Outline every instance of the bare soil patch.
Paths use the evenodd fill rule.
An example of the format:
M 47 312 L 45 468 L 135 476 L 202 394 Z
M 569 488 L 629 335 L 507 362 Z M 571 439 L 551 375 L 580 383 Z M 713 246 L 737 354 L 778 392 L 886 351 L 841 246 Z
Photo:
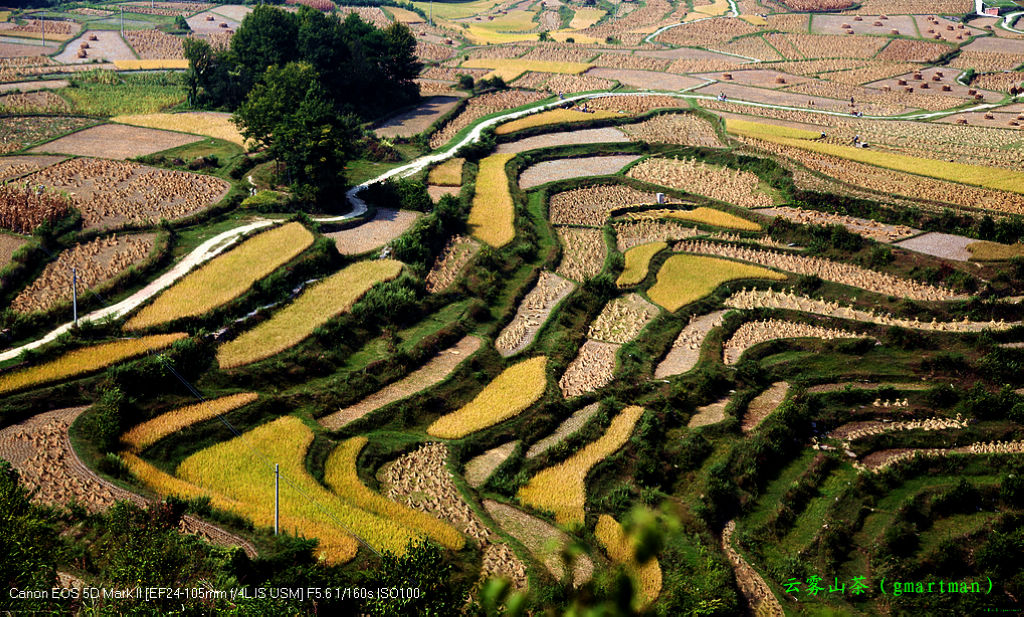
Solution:
M 480 488 L 498 467 L 505 462 L 515 449 L 519 442 L 512 441 L 489 450 L 465 463 L 464 475 L 469 485 L 474 488 Z
M 961 85 L 957 80 L 962 71 L 946 67 L 932 67 L 895 76 L 891 78 L 872 82 L 865 86 L 867 87 L 898 92 L 903 92 L 926 95 L 954 97 L 972 101 L 997 102 L 1003 99 L 1002 93 L 994 92 Z M 982 96 L 981 100 L 975 99 L 978 95 Z
M 913 15 L 900 15 L 888 16 L 884 19 L 879 16 L 862 16 L 862 21 L 856 21 L 853 16 L 837 14 L 819 14 L 812 17 L 811 30 L 813 34 L 843 35 L 849 32 L 860 35 L 890 36 L 895 29 L 899 35 L 917 37 Z
M 517 153 L 532 150 L 559 146 L 595 143 L 619 143 L 629 141 L 628 137 L 619 129 L 610 127 L 585 129 L 547 134 L 524 138 L 513 142 L 499 144 L 495 153 Z
M 4 40 L 0 42 L 0 57 L 6 58 L 32 56 L 42 56 L 52 52 L 54 48 L 50 46 L 31 45 L 14 43 Z
M 520 174 L 519 183 L 521 188 L 528 189 L 550 182 L 574 178 L 615 174 L 627 165 L 640 158 L 640 155 L 613 155 L 611 156 L 599 156 L 552 160 L 538 163 L 526 169 Z
M 622 84 L 644 89 L 677 91 L 696 86 L 704 82 L 695 78 L 663 72 L 596 67 L 587 71 L 586 75 L 620 82 Z
M 708 333 L 720 324 L 727 310 L 721 310 L 692 319 L 675 340 L 667 355 L 655 369 L 654 375 L 655 379 L 663 379 L 668 377 L 685 373 L 695 367 L 700 357 L 701 346 Z
M 135 59 L 135 56 L 117 31 L 111 30 L 98 30 L 94 31 L 87 31 L 73 41 L 69 42 L 62 52 L 53 58 L 58 61 L 65 64 L 78 64 L 90 62 L 99 59 L 109 61 Z M 87 45 L 87 48 L 82 48 L 83 44 Z
M 377 208 L 374 218 L 358 226 L 340 231 L 323 234 L 327 237 L 333 239 L 340 253 L 344 255 L 357 255 L 380 247 L 393 240 L 410 228 L 421 214 L 417 212 L 387 208 Z
M 446 186 L 428 185 L 426 190 L 434 203 L 439 202 L 442 197 L 446 195 L 449 195 L 457 197 L 461 191 L 461 187 L 457 186 Z
M 359 402 L 320 419 L 320 423 L 330 430 L 336 430 L 351 422 L 387 405 L 417 393 L 442 381 L 460 364 L 475 352 L 481 345 L 480 338 L 468 336 L 458 342 L 455 346 L 440 352 L 426 364 L 404 378 L 389 385 Z
M 198 34 L 208 34 L 230 32 L 236 31 L 240 25 L 240 21 L 225 16 L 221 14 L 221 9 L 226 7 L 216 7 L 216 8 L 196 14 L 186 19 L 192 31 Z
M 414 109 L 393 116 L 381 122 L 374 130 L 375 134 L 381 137 L 408 137 L 416 135 L 426 130 L 438 119 L 457 105 L 461 98 L 456 96 L 434 96 L 426 98 Z
M 787 382 L 776 382 L 750 402 L 744 415 L 741 428 L 745 433 L 753 430 L 784 401 L 790 386 Z
M 25 174 L 34 172 L 64 160 L 67 157 L 59 156 L 37 156 L 21 155 L 19 156 L 10 156 L 0 158 L 0 181 L 9 181 Z
M 105 158 L 123 160 L 149 154 L 200 141 L 202 137 L 162 130 L 112 124 L 106 124 L 82 130 L 31 149 L 30 152 L 42 152 L 67 154 L 79 156 L 101 156 Z
M 691 417 L 688 423 L 688 428 L 695 428 L 718 423 L 725 419 L 725 409 L 729 402 L 730 398 L 726 397 L 716 402 L 697 408 L 697 413 Z
M 576 411 L 559 425 L 554 432 L 533 444 L 526 453 L 525 458 L 530 459 L 540 455 L 583 427 L 600 409 L 600 403 L 596 402 Z
M 971 253 L 966 247 L 977 240 L 961 236 L 936 232 L 929 232 L 913 238 L 894 243 L 897 247 L 946 259 L 961 261 L 968 261 L 971 257 Z
M 28 92 L 50 89 L 59 89 L 69 86 L 68 80 L 40 80 L 38 81 L 19 82 L 0 84 L 0 92 L 9 92 L 13 91 Z
M 14 253 L 21 247 L 28 242 L 27 238 L 4 233 L 0 233 L 0 269 L 6 266 L 11 260 Z
M 743 85 L 775 89 L 806 82 L 808 78 L 779 71 L 766 69 L 745 69 L 706 73 L 702 73 L 697 76 L 719 81 L 736 83 Z

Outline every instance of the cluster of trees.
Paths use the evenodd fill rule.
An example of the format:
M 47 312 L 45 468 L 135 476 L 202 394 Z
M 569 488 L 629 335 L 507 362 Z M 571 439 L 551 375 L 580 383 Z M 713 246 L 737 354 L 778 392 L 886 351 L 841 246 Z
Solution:
M 304 6 L 295 14 L 262 4 L 244 19 L 227 50 L 215 50 L 203 40 L 185 40 L 185 56 L 189 61 L 188 82 L 190 102 L 195 106 L 233 110 L 242 134 L 286 166 L 287 177 L 300 199 L 322 203 L 326 198 L 339 196 L 344 183 L 343 166 L 356 155 L 360 123 L 418 101 L 418 89 L 413 80 L 422 68 L 415 55 L 415 39 L 407 27 L 397 23 L 381 30 L 351 14 L 343 20 Z

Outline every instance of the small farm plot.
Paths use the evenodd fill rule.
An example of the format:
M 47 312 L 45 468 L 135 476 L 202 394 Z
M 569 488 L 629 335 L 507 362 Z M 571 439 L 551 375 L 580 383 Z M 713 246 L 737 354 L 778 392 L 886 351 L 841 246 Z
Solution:
M 461 65 L 468 68 L 481 68 L 492 69 L 488 76 L 500 76 L 508 83 L 528 71 L 546 73 L 580 74 L 592 66 L 588 63 L 497 58 L 475 58 L 465 62 Z
M 711 293 L 721 284 L 733 280 L 752 278 L 775 280 L 786 279 L 785 275 L 763 268 L 726 260 L 693 255 L 675 255 L 666 260 L 658 274 L 656 283 L 648 291 L 648 296 L 656 303 L 669 311 L 674 312 L 686 305 L 696 301 Z
M 463 170 L 465 159 L 457 157 L 452 157 L 430 170 L 428 177 L 428 184 L 449 187 L 457 187 L 462 185 Z
M 232 411 L 257 400 L 258 395 L 254 393 L 242 393 L 226 396 L 179 408 L 168 412 L 135 426 L 122 436 L 122 441 L 129 445 L 131 449 L 137 452 L 142 450 L 162 439 L 183 429 Z
M 599 67 L 595 67 L 587 71 L 586 75 L 619 82 L 623 84 L 637 88 L 649 90 L 678 91 L 698 86 L 706 82 L 692 77 L 662 72 L 639 70 L 633 70 Z
M 439 293 L 449 288 L 459 276 L 466 265 L 480 248 L 480 244 L 470 238 L 459 235 L 450 239 L 428 273 L 425 279 L 425 287 L 429 293 Z
M 704 78 L 764 88 L 775 89 L 806 82 L 808 78 L 772 69 L 740 69 L 716 72 L 702 73 L 697 76 Z
M 937 232 L 928 232 L 915 237 L 896 242 L 895 246 L 909 250 L 955 261 L 967 261 L 971 259 L 971 252 L 967 249 L 976 240 L 962 236 Z
M 668 247 L 666 242 L 653 242 L 632 248 L 625 253 L 625 266 L 616 283 L 620 287 L 627 287 L 639 284 L 647 277 L 650 260 L 658 253 Z
M 745 433 L 753 430 L 765 419 L 783 403 L 791 387 L 789 383 L 782 381 L 774 383 L 767 389 L 762 392 L 750 402 L 744 415 L 741 428 Z
M 508 153 L 516 153 L 545 148 L 567 145 L 575 145 L 597 143 L 618 143 L 630 141 L 620 128 L 604 127 L 603 128 L 581 129 L 551 133 L 524 138 L 511 142 L 499 144 L 495 152 L 499 154 Z
M 33 189 L 4 184 L 0 186 L 0 228 L 20 233 L 30 233 L 44 222 L 52 223 L 68 215 L 71 204 L 70 200 L 63 195 L 50 191 L 37 192 Z
M 22 116 L 9 118 L 0 128 L 0 155 L 16 151 L 36 142 L 44 141 L 68 132 L 84 128 L 96 122 L 86 118 L 51 116 Z M 0 174 L 4 173 L 4 159 L 0 159 Z
M 68 43 L 62 52 L 56 55 L 54 59 L 64 64 L 71 64 L 93 62 L 99 60 L 108 61 L 132 59 L 136 57 L 117 31 L 105 30 L 89 30 L 76 39 Z
M 917 29 L 912 15 L 875 16 L 865 15 L 857 19 L 853 16 L 838 14 L 822 14 L 813 16 L 811 22 L 811 33 L 821 35 L 843 35 L 904 36 L 917 37 Z
M 194 270 L 165 291 L 126 323 L 125 330 L 137 330 L 168 322 L 185 317 L 201 315 L 231 301 L 245 293 L 252 285 L 292 259 L 311 245 L 315 238 L 301 223 L 293 222 L 259 234 Z
M 10 156 L 0 157 L 0 180 L 5 182 L 13 180 L 19 177 L 39 170 L 64 160 L 64 156 L 28 155 L 23 156 Z
M 524 90 L 505 90 L 486 94 L 471 98 L 463 110 L 454 117 L 446 122 L 444 126 L 432 135 L 429 144 L 431 148 L 439 148 L 455 137 L 458 132 L 474 123 L 477 119 L 490 114 L 522 106 L 545 98 L 545 94 L 537 92 Z
M 564 398 L 569 399 L 586 393 L 595 391 L 609 384 L 614 378 L 616 366 L 616 356 L 621 345 L 588 339 L 581 347 L 577 355 L 569 365 L 559 381 L 559 387 Z
M 76 275 L 79 294 L 84 296 L 86 291 L 94 290 L 117 277 L 131 267 L 145 260 L 154 248 L 155 234 L 132 234 L 128 235 L 102 237 L 62 251 L 57 258 L 46 266 L 41 274 L 12 301 L 11 309 L 19 313 L 45 312 L 62 303 L 72 301 L 72 269 Z
M 464 475 L 468 484 L 475 489 L 483 486 L 496 469 L 508 459 L 514 451 L 519 442 L 512 441 L 491 449 L 467 461 L 464 471 Z
M 28 238 L 4 233 L 0 233 L 0 271 L 10 262 L 14 254 L 23 246 L 29 242 Z
M 336 430 L 385 406 L 425 390 L 443 381 L 481 346 L 481 340 L 474 336 L 467 336 L 452 347 L 442 351 L 424 365 L 405 377 L 356 403 L 320 419 L 320 423 L 330 430 Z
M 129 162 L 112 161 L 101 159 L 76 158 L 52 166 L 22 178 L 33 186 L 41 185 L 48 189 L 66 192 L 72 203 L 82 214 L 84 227 L 88 229 L 107 228 L 130 223 L 142 224 L 163 218 L 174 220 L 194 213 L 218 201 L 228 192 L 230 185 L 223 180 L 210 176 L 179 171 L 158 169 Z
M 557 193 L 549 198 L 549 218 L 552 224 L 598 227 L 603 226 L 611 211 L 616 209 L 645 204 L 655 203 L 657 196 L 653 193 L 638 190 L 628 186 L 615 184 L 606 184 L 574 189 Z
M 65 114 L 72 111 L 71 107 L 65 99 L 49 90 L 39 90 L 31 92 L 6 94 L 0 97 L 0 112 L 7 114 Z
M 692 416 L 688 422 L 687 427 L 692 429 L 719 423 L 725 419 L 725 410 L 731 400 L 728 396 L 713 403 L 695 408 L 696 413 Z
M 609 118 L 620 117 L 620 113 L 606 110 L 582 111 L 579 107 L 569 109 L 555 109 L 532 114 L 499 125 L 495 130 L 496 135 L 503 135 L 510 134 L 523 129 L 541 127 L 556 124 L 585 122 Z
M 601 543 L 605 551 L 614 562 L 622 565 L 637 588 L 637 596 L 634 600 L 634 607 L 639 610 L 648 606 L 659 596 L 662 585 L 662 571 L 656 558 L 652 557 L 642 564 L 637 562 L 636 551 L 631 539 L 620 524 L 608 514 L 601 514 L 595 529 L 595 535 Z
M 82 130 L 31 149 L 30 152 L 53 153 L 81 156 L 94 156 L 101 152 L 105 158 L 123 160 L 157 152 L 199 141 L 200 137 L 175 132 L 113 124 L 106 124 Z
M 409 229 L 422 214 L 407 210 L 398 210 L 380 207 L 371 220 L 354 227 L 335 232 L 330 232 L 323 235 L 333 240 L 339 252 L 343 255 L 358 255 L 381 247 L 395 239 Z
M 711 226 L 744 231 L 761 231 L 761 226 L 753 221 L 713 208 L 701 206 L 691 210 L 675 209 L 658 209 L 627 213 L 624 218 L 628 220 L 644 220 L 666 218 L 693 222 Z
M 696 318 L 692 317 L 690 321 L 683 329 L 673 343 L 668 353 L 655 369 L 654 378 L 661 379 L 686 373 L 696 366 L 700 358 L 701 348 L 705 339 L 712 329 L 721 325 L 727 310 L 719 310 Z
M 517 415 L 540 399 L 546 388 L 547 382 L 545 369 L 548 359 L 544 356 L 538 356 L 518 363 L 506 369 L 491 382 L 471 401 L 457 410 L 439 418 L 426 429 L 429 435 L 445 439 L 459 439 L 477 431 L 499 423 Z
M 613 418 L 610 425 L 600 438 L 592 442 L 558 465 L 544 469 L 531 478 L 528 484 L 519 490 L 518 496 L 521 502 L 540 510 L 553 512 L 557 523 L 561 525 L 582 525 L 584 521 L 584 505 L 586 497 L 586 476 L 595 465 L 614 453 L 627 443 L 636 423 L 645 411 L 643 407 L 633 406 L 624 409 Z
M 375 284 L 392 279 L 398 276 L 403 266 L 401 262 L 389 259 L 357 262 L 307 288 L 290 304 L 276 313 L 268 320 L 221 346 L 217 353 L 217 359 L 222 369 L 233 368 L 264 359 L 288 349 L 305 339 L 318 327 L 336 316 L 346 312 Z
M 552 433 L 534 443 L 527 451 L 525 455 L 525 459 L 532 459 L 542 454 L 582 428 L 600 409 L 600 403 L 593 403 L 576 411 L 562 422 Z
M 776 319 L 743 323 L 723 345 L 723 355 L 725 364 L 734 365 L 739 361 L 743 353 L 753 347 L 762 343 L 773 340 L 792 338 L 818 338 L 826 340 L 831 340 L 851 338 L 873 338 L 856 332 Z
M 697 236 L 701 232 L 695 227 L 688 227 L 676 222 L 645 218 L 640 218 L 630 221 L 613 223 L 613 228 L 616 234 L 618 251 L 626 252 L 636 247 L 650 243 L 682 239 Z
M 589 327 L 588 332 L 589 338 L 605 342 L 619 344 L 625 344 L 636 338 L 640 332 L 659 312 L 658 308 L 635 293 L 631 293 L 608 302 Z
M 841 225 L 851 232 L 882 243 L 893 243 L 920 233 L 920 230 L 901 225 L 892 225 L 880 223 L 873 220 L 811 210 L 805 210 L 793 207 L 786 206 L 777 208 L 764 209 L 759 212 L 769 216 L 781 216 L 789 221 L 805 224 L 825 226 L 830 225 Z
M 514 219 L 515 215 L 514 204 L 509 189 L 505 167 L 515 154 L 494 154 L 480 161 L 479 171 L 476 180 L 476 188 L 467 224 L 472 234 L 478 239 L 496 248 L 500 248 L 511 241 L 515 235 Z
M 683 113 L 681 114 L 662 114 L 639 123 L 621 127 L 622 131 L 626 133 L 632 141 L 651 143 L 660 143 L 715 148 L 725 147 L 708 121 L 693 114 Z
M 176 341 L 188 337 L 183 333 L 174 333 L 127 339 L 80 348 L 66 353 L 53 360 L 34 366 L 0 374 L 0 394 L 54 382 L 92 372 L 151 351 L 166 348 Z
M 409 137 L 420 134 L 430 128 L 435 121 L 447 113 L 457 105 L 461 97 L 453 96 L 433 96 L 425 98 L 416 108 L 388 118 L 375 127 L 374 132 L 377 136 L 386 138 L 399 137 Z
M 573 539 L 557 527 L 540 519 L 527 514 L 511 506 L 488 499 L 482 502 L 485 509 L 504 531 L 517 540 L 539 561 L 543 564 L 556 580 L 561 580 L 565 575 L 565 563 L 560 555 L 571 543 Z M 578 587 L 590 580 L 593 574 L 594 565 L 590 557 L 585 554 L 579 554 L 572 564 L 571 580 L 574 587 Z
M 640 155 L 611 155 L 609 156 L 595 156 L 545 161 L 532 165 L 521 172 L 519 179 L 519 186 L 524 189 L 530 189 L 551 182 L 576 178 L 614 174 L 627 165 L 640 158 Z
M 209 34 L 233 32 L 237 30 L 240 24 L 238 21 L 224 16 L 214 11 L 220 11 L 220 7 L 199 13 L 185 19 L 193 33 L 200 34 Z
M 244 147 L 244 141 L 236 126 L 231 121 L 231 114 L 224 112 L 182 112 L 180 113 L 164 113 L 125 115 L 112 118 L 113 122 L 135 126 L 188 133 L 221 139 Z
M 559 302 L 571 293 L 575 288 L 575 284 L 570 281 L 548 271 L 542 271 L 535 286 L 524 298 L 520 304 L 512 321 L 504 328 L 495 341 L 495 347 L 503 357 L 507 357 L 520 352 L 531 344 Z
M 711 165 L 692 159 L 677 159 L 649 158 L 631 168 L 628 173 L 630 177 L 647 182 L 694 193 L 737 205 L 750 208 L 769 207 L 775 204 L 774 197 L 763 189 L 761 179 L 754 173 Z
M 125 31 L 124 36 L 126 41 L 134 50 L 140 59 L 146 60 L 183 59 L 184 55 L 182 38 L 170 35 L 158 30 L 143 30 Z
M 603 268 L 607 254 L 607 249 L 602 230 L 559 226 L 555 228 L 563 248 L 561 261 L 556 271 L 557 274 L 577 282 L 583 282 L 599 274 Z

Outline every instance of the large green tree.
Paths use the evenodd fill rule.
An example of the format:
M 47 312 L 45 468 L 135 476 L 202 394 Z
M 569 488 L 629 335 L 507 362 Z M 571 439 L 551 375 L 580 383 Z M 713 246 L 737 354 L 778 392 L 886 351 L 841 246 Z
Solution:
M 7 462 L 0 459 L 0 587 L 4 591 L 0 596 L 0 611 L 31 612 L 52 608 L 46 600 L 11 598 L 10 590 L 48 590 L 55 584 L 56 578 L 55 558 L 60 544 L 55 527 L 51 523 L 43 510 L 31 504 L 27 490 L 18 484 L 18 474 Z

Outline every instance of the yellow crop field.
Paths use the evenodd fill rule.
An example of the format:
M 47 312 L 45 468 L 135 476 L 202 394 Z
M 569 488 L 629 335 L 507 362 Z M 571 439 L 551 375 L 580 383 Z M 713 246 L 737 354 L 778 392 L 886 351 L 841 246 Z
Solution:
M 476 58 L 466 61 L 461 65 L 467 68 L 484 68 L 493 70 L 490 76 L 500 76 L 508 83 L 526 72 L 536 72 L 570 74 L 580 74 L 593 66 L 588 63 L 498 58 Z
M 177 477 L 198 487 L 234 500 L 242 505 L 238 514 L 250 519 L 258 526 L 272 525 L 274 505 L 274 463 L 279 463 L 283 479 L 280 484 L 281 527 L 289 533 L 320 538 L 318 550 L 321 558 L 334 563 L 347 561 L 355 555 L 355 540 L 339 526 L 339 522 L 377 549 L 403 555 L 409 542 L 422 537 L 408 528 L 360 509 L 340 499 L 317 482 L 306 470 L 304 463 L 306 452 L 314 436 L 312 430 L 296 417 L 284 416 L 245 433 L 239 437 L 215 445 L 190 456 L 178 466 Z
M 481 160 L 476 180 L 475 192 L 467 222 L 472 235 L 493 247 L 498 248 L 510 242 L 515 237 L 514 218 L 514 206 L 509 189 L 505 168 L 506 163 L 514 157 L 513 153 L 491 155 Z
M 656 283 L 648 290 L 648 297 L 667 310 L 672 312 L 711 293 L 721 284 L 732 280 L 754 278 L 781 280 L 787 278 L 783 274 L 760 267 L 712 257 L 689 255 L 674 255 L 666 260 L 658 274 Z
M 578 8 L 575 12 L 573 17 L 569 24 L 569 29 L 583 29 L 588 28 L 594 25 L 602 19 L 606 13 L 605 10 L 597 8 Z
M 698 6 L 694 6 L 693 11 L 695 12 L 702 13 L 706 16 L 719 16 L 724 15 L 731 9 L 727 0 L 712 0 L 712 3 L 708 5 Z
M 434 3 L 421 1 L 413 2 L 414 6 L 422 10 L 428 15 L 432 14 L 434 18 L 455 19 L 470 17 L 487 12 L 502 1 L 500 0 L 477 0 L 472 2 L 438 2 Z
M 1005 244 L 987 241 L 980 241 L 969 244 L 966 248 L 971 254 L 971 259 L 977 261 L 1003 261 L 1011 259 L 1015 257 L 1024 257 L 1024 244 L 1020 243 L 1012 244 Z
M 518 363 L 506 369 L 491 382 L 471 401 L 459 409 L 438 419 L 428 427 L 427 432 L 432 436 L 448 439 L 458 439 L 479 430 L 492 426 L 519 414 L 539 399 L 544 393 L 547 383 L 546 369 L 547 357 L 539 356 Z
M 188 337 L 186 333 L 173 333 L 120 340 L 77 349 L 67 353 L 51 361 L 35 366 L 6 373 L 0 375 L 0 393 L 10 392 L 28 387 L 50 383 L 101 369 L 121 361 L 141 355 L 149 351 L 166 348 L 176 341 Z
M 223 345 L 218 349 L 217 358 L 221 367 L 227 369 L 264 359 L 287 349 L 302 341 L 318 327 L 332 318 L 347 311 L 376 283 L 392 279 L 398 276 L 404 264 L 396 260 L 384 259 L 357 262 L 308 288 L 291 303 L 276 313 L 271 318 Z
M 231 250 L 213 259 L 187 275 L 162 293 L 150 304 L 138 312 L 124 327 L 128 330 L 136 330 L 168 322 L 179 318 L 201 315 L 240 296 L 255 283 L 298 255 L 313 243 L 314 237 L 301 223 L 293 222 L 253 236 Z
M 407 9 L 396 7 L 386 7 L 386 11 L 390 13 L 394 18 L 397 21 L 404 24 L 409 24 L 424 23 L 425 21 L 423 17 L 416 13 Z
M 746 14 L 738 16 L 740 17 L 738 18 L 752 25 L 757 26 L 767 26 L 768 24 L 767 20 L 759 15 L 755 14 Z
M 636 218 L 670 218 L 700 223 L 718 227 L 747 231 L 759 231 L 763 228 L 759 224 L 744 218 L 713 208 L 702 206 L 691 210 L 654 210 L 637 213 Z
M 617 521 L 606 513 L 599 516 L 595 531 L 595 535 L 612 561 L 622 565 L 634 583 L 636 590 L 634 609 L 643 610 L 658 597 L 662 586 L 662 574 L 660 566 L 655 557 L 642 564 L 637 562 L 634 548 L 630 539 Z
M 997 190 L 1024 193 L 1024 172 L 1014 170 L 921 158 L 906 155 L 811 140 L 807 135 L 797 138 L 789 134 L 795 129 L 785 129 L 785 135 L 780 135 L 779 127 L 753 123 L 735 124 L 727 122 L 727 129 L 732 133 L 853 161 L 902 172 Z M 805 134 L 811 131 L 800 131 Z
M 115 60 L 114 64 L 117 70 L 147 70 L 170 69 L 188 69 L 188 60 L 184 59 L 129 59 L 127 60 Z
M 820 132 L 797 128 L 731 118 L 726 118 L 726 129 L 729 133 L 765 139 L 772 137 L 784 138 L 803 139 L 811 140 L 820 138 Z
M 152 490 L 162 496 L 174 496 L 185 499 L 189 499 L 206 496 L 210 498 L 211 505 L 218 509 L 226 511 L 240 511 L 246 507 L 242 503 L 211 491 L 203 489 L 164 472 L 131 452 L 124 451 L 120 455 L 130 473 L 141 481 Z
M 495 134 L 502 135 L 512 133 L 523 129 L 559 123 L 572 122 L 582 122 L 605 118 L 620 117 L 619 112 L 606 110 L 596 110 L 592 112 L 585 112 L 574 109 L 555 109 L 529 115 L 500 125 L 495 130 Z
M 453 157 L 434 167 L 428 174 L 428 184 L 443 186 L 461 186 L 462 182 L 463 167 L 465 162 L 464 158 Z
M 497 32 L 483 28 L 476 24 L 472 24 L 467 30 L 462 31 L 466 39 L 471 43 L 480 45 L 509 43 L 527 41 L 536 41 L 539 34 L 526 32 Z M 491 72 L 487 77 L 500 76 L 505 78 L 505 74 L 497 72 Z M 458 22 L 449 22 L 448 25 L 452 27 L 458 27 Z M 518 74 L 514 74 L 508 81 L 518 76 Z
M 0 23 L 8 21 L 12 11 L 6 10 L 2 11 L 0 11 Z
M 244 147 L 244 141 L 236 126 L 230 120 L 230 114 L 215 112 L 183 112 L 181 113 L 163 113 L 124 115 L 113 117 L 112 122 L 149 128 L 169 130 L 207 136 L 231 142 Z
M 617 281 L 619 288 L 638 284 L 646 278 L 650 261 L 655 255 L 667 247 L 667 242 L 654 242 L 630 248 L 625 254 L 625 266 Z
M 601 437 L 585 446 L 569 458 L 558 464 L 542 470 L 532 477 L 527 485 L 519 490 L 518 497 L 521 502 L 541 510 L 548 510 L 555 514 L 556 522 L 561 525 L 582 525 L 584 521 L 585 487 L 586 476 L 595 465 L 621 448 L 628 440 L 636 423 L 645 410 L 638 406 L 630 406 L 619 412 Z
M 359 436 L 349 439 L 337 446 L 325 462 L 324 477 L 325 482 L 337 496 L 349 502 L 353 505 L 414 530 L 420 531 L 451 550 L 461 550 L 466 540 L 455 528 L 427 513 L 416 510 L 376 493 L 364 485 L 358 476 L 357 461 L 360 452 L 368 441 L 366 437 Z
M 133 450 L 139 451 L 167 436 L 187 427 L 212 418 L 255 401 L 259 396 L 254 393 L 242 393 L 223 397 L 184 407 L 162 414 L 148 421 L 135 426 L 122 437 L 122 441 L 131 446 Z

